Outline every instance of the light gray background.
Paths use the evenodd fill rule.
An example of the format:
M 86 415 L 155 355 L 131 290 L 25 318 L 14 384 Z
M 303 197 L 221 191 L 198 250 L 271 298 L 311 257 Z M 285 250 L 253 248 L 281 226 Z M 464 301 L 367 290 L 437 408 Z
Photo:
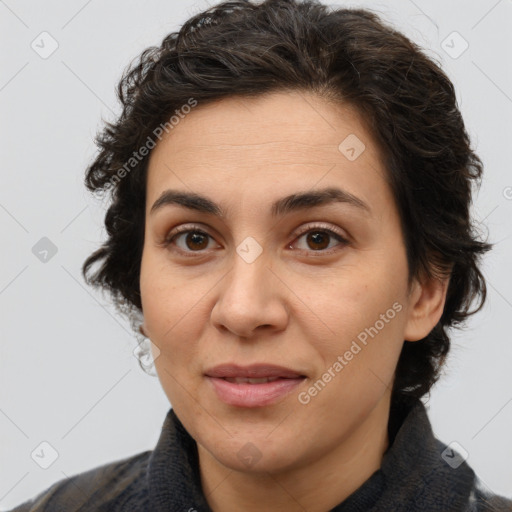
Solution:
M 137 343 L 126 322 L 117 316 L 109 301 L 85 286 L 79 272 L 82 262 L 104 237 L 102 203 L 87 194 L 82 183 L 84 171 L 95 153 L 93 138 L 103 119 L 113 119 L 118 110 L 114 89 L 124 67 L 147 46 L 160 43 L 162 37 L 209 4 L 204 1 L 44 1 L 0 0 L 1 67 L 0 84 L 1 159 L 0 218 L 1 226 L 0 315 L 1 356 L 0 365 L 0 509 L 9 509 L 66 476 L 155 447 L 169 404 L 156 378 L 144 375 L 132 353 Z M 475 215 L 487 226 L 495 248 L 484 260 L 489 286 L 489 303 L 461 335 L 457 333 L 444 380 L 435 387 L 428 404 L 436 435 L 448 444 L 456 440 L 469 454 L 469 462 L 485 483 L 496 492 L 512 497 L 512 349 L 509 320 L 512 314 L 512 282 L 509 265 L 512 248 L 512 175 L 510 171 L 510 135 L 512 131 L 512 1 L 367 1 L 344 3 L 340 0 L 336 4 L 374 8 L 441 62 L 455 84 L 469 133 L 486 166 L 485 181 L 476 200 Z M 48 469 L 41 469 L 30 456 L 43 440 L 51 444 L 60 455 Z M 32 252 L 33 245 L 47 236 L 59 251 L 44 264 Z M 443 40 L 458 54 L 464 42 L 451 32 L 457 31 L 470 47 L 455 59 L 443 50 Z M 44 60 L 30 45 L 34 40 L 39 52 L 49 52 L 51 41 L 42 31 L 47 31 L 60 47 Z

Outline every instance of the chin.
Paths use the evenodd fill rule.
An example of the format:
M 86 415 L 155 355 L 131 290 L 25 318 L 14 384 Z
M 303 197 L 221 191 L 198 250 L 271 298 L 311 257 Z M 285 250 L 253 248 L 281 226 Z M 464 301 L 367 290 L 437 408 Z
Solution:
M 282 444 L 279 448 L 279 453 L 274 451 L 276 447 L 270 447 L 268 441 L 266 446 L 258 448 L 255 443 L 237 441 L 235 445 L 232 439 L 228 449 L 219 449 L 219 444 L 210 453 L 217 461 L 227 468 L 238 472 L 254 474 L 277 474 L 291 469 L 297 464 L 297 455 L 290 446 L 287 450 Z

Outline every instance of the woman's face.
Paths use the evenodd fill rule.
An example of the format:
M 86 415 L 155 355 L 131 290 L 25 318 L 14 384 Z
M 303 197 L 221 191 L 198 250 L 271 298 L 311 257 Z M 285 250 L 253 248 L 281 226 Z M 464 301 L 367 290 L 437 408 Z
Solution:
M 145 332 L 161 352 L 155 363 L 160 382 L 178 417 L 200 446 L 200 452 L 234 470 L 276 472 L 301 467 L 338 450 L 355 455 L 368 438 L 385 429 L 394 372 L 404 339 L 420 339 L 432 328 L 413 318 L 421 287 L 409 286 L 407 261 L 398 213 L 377 148 L 354 109 L 329 103 L 311 94 L 288 92 L 241 99 L 231 98 L 193 109 L 153 150 L 148 167 L 145 237 L 141 269 L 141 289 Z

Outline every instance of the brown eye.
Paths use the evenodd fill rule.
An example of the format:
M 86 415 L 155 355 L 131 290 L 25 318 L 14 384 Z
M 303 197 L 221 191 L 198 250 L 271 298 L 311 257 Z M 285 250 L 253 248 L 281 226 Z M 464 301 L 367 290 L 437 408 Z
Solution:
M 201 252 L 206 249 L 210 248 L 210 242 L 213 242 L 213 238 L 208 234 L 202 231 L 195 229 L 183 229 L 176 234 L 169 236 L 166 242 L 166 247 L 173 248 L 172 246 L 176 246 L 178 250 L 184 253 L 188 253 Z
M 192 250 L 200 250 L 206 248 L 208 244 L 208 235 L 201 232 L 194 231 L 187 233 L 185 239 L 185 243 L 188 248 Z
M 343 248 L 349 244 L 348 240 L 347 240 L 339 234 L 329 229 L 323 228 L 313 228 L 297 236 L 295 243 L 291 244 L 290 248 L 294 248 L 294 244 L 301 251 L 324 253 L 328 254 L 334 250 Z
M 309 248 L 316 250 L 321 250 L 326 248 L 329 244 L 330 239 L 330 235 L 325 232 L 321 231 L 312 231 L 307 234 L 306 238 Z

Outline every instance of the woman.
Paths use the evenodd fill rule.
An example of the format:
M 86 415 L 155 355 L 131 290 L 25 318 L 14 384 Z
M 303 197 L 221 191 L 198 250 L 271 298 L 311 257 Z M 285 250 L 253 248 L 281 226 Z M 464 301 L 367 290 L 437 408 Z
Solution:
M 484 491 L 462 452 L 435 439 L 421 399 L 433 385 L 450 347 L 448 328 L 461 323 L 484 303 L 485 289 L 478 258 L 491 246 L 475 237 L 469 212 L 472 186 L 480 179 L 483 165 L 470 146 L 450 80 L 415 45 L 366 10 L 329 9 L 317 3 L 292 0 L 268 0 L 260 4 L 243 1 L 226 2 L 192 18 L 158 47 L 147 49 L 119 83 L 123 114 L 99 136 L 100 153 L 87 172 L 86 184 L 95 194 L 110 190 L 111 203 L 105 219 L 109 239 L 85 261 L 83 271 L 89 283 L 110 291 L 119 309 L 141 319 L 140 331 L 150 339 L 158 377 L 172 406 L 155 449 L 66 479 L 14 510 L 287 511 L 461 511 L 512 510 L 512 502 Z

